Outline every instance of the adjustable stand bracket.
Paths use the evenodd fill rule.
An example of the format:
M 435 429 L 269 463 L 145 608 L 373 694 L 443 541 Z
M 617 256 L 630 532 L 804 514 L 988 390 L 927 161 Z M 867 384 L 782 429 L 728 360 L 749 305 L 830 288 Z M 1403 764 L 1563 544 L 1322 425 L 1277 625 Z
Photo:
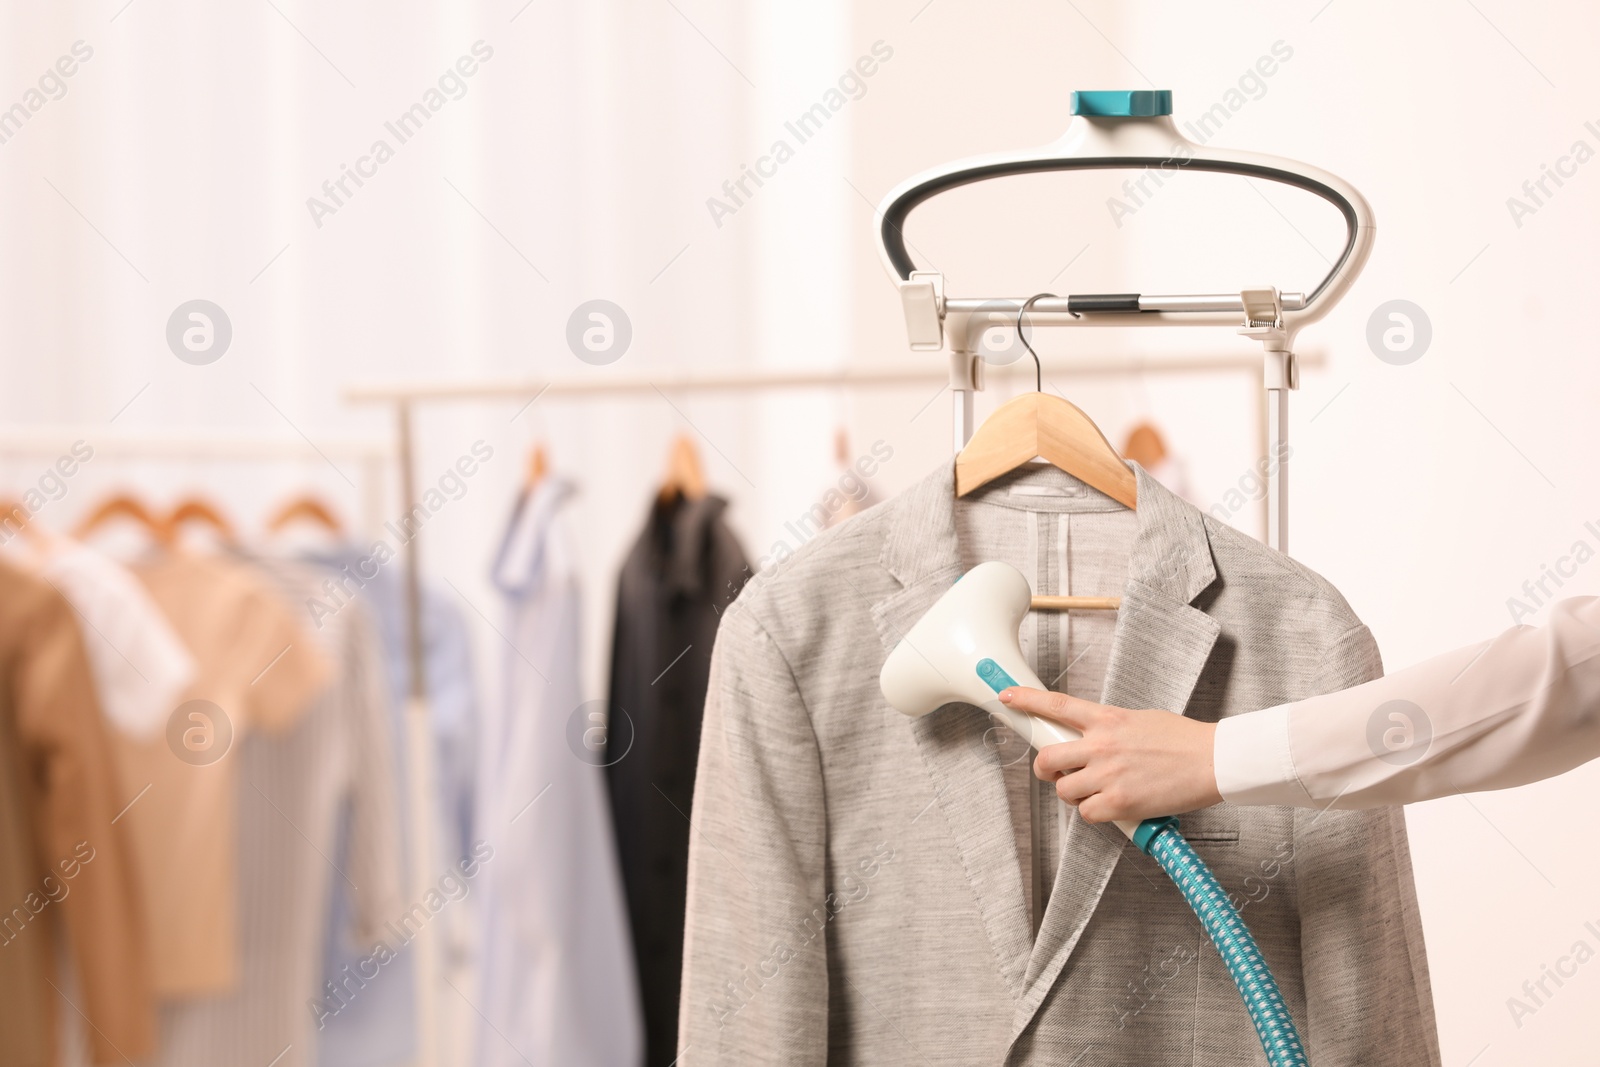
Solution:
M 1242 290 L 1239 299 L 1244 308 L 1244 322 L 1237 332 L 1242 336 L 1262 341 L 1264 349 L 1264 374 L 1268 389 L 1298 389 L 1298 367 L 1290 347 L 1291 335 L 1284 324 L 1282 296 L 1275 288 Z
M 952 395 L 952 439 L 955 453 L 959 453 L 969 441 L 975 426 L 974 405 L 976 393 L 985 387 L 983 370 L 984 362 L 978 351 L 985 323 L 973 321 L 975 317 L 972 313 L 957 312 L 948 314 L 950 321 L 948 331 L 943 329 L 946 315 L 942 314 L 938 320 L 942 338 L 948 340 L 949 387 Z M 942 280 L 933 284 L 941 294 L 939 300 L 942 306 Z
M 1260 460 L 1260 474 L 1266 486 L 1264 515 L 1268 547 L 1287 553 L 1288 477 L 1287 465 L 1291 452 L 1288 441 L 1288 393 L 1299 388 L 1298 365 L 1292 350 L 1292 332 L 1284 324 L 1282 295 L 1274 288 L 1242 290 L 1239 298 L 1244 308 L 1244 322 L 1237 332 L 1242 336 L 1258 340 L 1263 344 L 1262 382 L 1266 395 L 1266 454 Z

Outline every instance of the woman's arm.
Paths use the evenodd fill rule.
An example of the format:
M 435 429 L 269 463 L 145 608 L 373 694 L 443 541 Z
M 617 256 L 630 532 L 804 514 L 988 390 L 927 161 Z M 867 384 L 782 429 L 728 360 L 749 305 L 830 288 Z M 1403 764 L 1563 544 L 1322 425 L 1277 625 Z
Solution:
M 1206 725 L 1161 711 L 1110 708 L 1057 694 L 1013 688 L 1000 696 L 1015 707 L 1066 723 L 1084 734 L 1083 740 L 1048 747 L 1036 758 L 1035 771 L 1092 822 L 1185 812 L 1217 802 L 1355 808 L 1416 802 L 1463 792 L 1507 788 L 1549 778 L 1600 756 L 1600 598 L 1584 597 L 1558 602 L 1544 627 L 1516 626 L 1488 642 L 1457 649 L 1380 679 L 1337 692 Z

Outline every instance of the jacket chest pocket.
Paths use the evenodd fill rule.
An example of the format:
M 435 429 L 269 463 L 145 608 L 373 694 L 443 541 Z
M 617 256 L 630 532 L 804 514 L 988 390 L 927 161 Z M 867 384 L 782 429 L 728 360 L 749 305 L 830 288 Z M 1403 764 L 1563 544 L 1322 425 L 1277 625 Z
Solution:
M 1216 806 L 1187 814 L 1179 817 L 1179 831 L 1187 841 L 1203 850 L 1207 847 L 1238 847 L 1241 837 L 1239 810 L 1224 806 Z

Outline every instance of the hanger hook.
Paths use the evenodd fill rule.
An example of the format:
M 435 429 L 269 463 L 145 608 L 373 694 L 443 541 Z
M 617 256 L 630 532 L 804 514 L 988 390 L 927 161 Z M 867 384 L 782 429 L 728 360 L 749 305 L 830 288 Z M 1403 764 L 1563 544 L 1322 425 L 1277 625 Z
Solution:
M 1057 298 L 1055 293 L 1042 292 L 1036 294 L 1025 301 L 1018 312 L 1016 329 L 1019 338 L 1036 364 L 1036 392 L 1042 392 L 1042 367 L 1039 356 L 1028 342 L 1023 329 L 1025 315 L 1028 309 L 1038 300 L 1044 298 Z

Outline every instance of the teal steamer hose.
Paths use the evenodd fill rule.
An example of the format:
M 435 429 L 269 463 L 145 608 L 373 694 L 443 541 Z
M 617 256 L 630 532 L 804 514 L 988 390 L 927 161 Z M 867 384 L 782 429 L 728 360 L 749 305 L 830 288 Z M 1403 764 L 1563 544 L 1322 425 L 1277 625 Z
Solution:
M 1275 981 L 1247 926 L 1213 873 L 1179 831 L 1177 818 L 1169 816 L 1144 820 L 1131 835 L 1135 845 L 1158 862 L 1178 888 L 1199 919 L 1223 959 L 1244 1002 L 1271 1067 L 1308 1067 L 1308 1062 L 1289 1011 Z M 1018 683 L 994 660 L 986 657 L 975 664 L 979 677 L 997 694 Z
M 1271 1067 L 1305 1067 L 1309 1064 L 1289 1011 L 1251 933 L 1211 870 L 1179 832 L 1176 818 L 1148 819 L 1137 830 L 1133 841 L 1160 864 L 1193 909 L 1223 959 L 1243 999 Z

